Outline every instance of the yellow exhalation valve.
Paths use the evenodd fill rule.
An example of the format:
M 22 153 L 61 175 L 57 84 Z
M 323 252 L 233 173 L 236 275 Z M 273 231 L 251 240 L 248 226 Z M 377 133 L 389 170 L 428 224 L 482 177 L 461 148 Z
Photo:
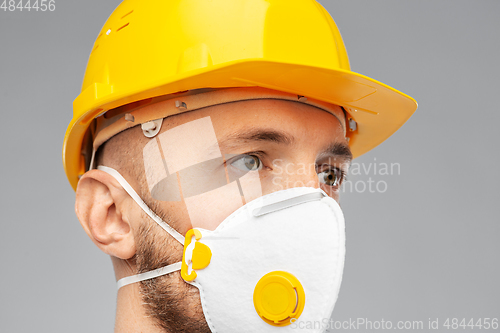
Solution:
M 283 271 L 274 271 L 263 276 L 258 282 L 254 290 L 253 300 L 255 308 L 259 316 L 267 323 L 274 326 L 286 326 L 290 324 L 292 319 L 298 319 L 303 311 L 305 303 L 305 292 L 299 280 L 291 274 Z

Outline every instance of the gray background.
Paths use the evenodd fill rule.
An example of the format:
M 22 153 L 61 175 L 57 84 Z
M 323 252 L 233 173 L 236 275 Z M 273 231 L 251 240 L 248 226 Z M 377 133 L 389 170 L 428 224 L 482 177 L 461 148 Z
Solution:
M 347 221 L 348 251 L 343 285 L 335 313 L 335 320 L 418 321 L 440 320 L 440 324 L 447 318 L 500 318 L 500 254 L 498 206 L 500 185 L 498 152 L 500 115 L 498 111 L 500 30 L 500 1 L 353 1 L 322 0 L 323 4 L 336 20 L 347 46 L 353 70 L 375 78 L 415 97 L 421 106 L 408 123 L 385 143 L 356 161 L 360 163 L 399 163 L 401 172 L 394 175 L 365 174 L 351 177 L 352 182 L 372 180 L 387 182 L 386 193 L 345 193 L 341 201 Z M 95 247 L 83 232 L 74 214 L 74 194 L 65 177 L 61 161 L 62 138 L 71 117 L 73 99 L 78 95 L 88 55 L 99 30 L 119 1 L 76 0 L 57 0 L 55 12 L 0 12 L 1 189 L 0 260 L 0 332 L 109 332 L 113 330 L 116 293 L 111 261 Z M 480 331 L 468 328 L 462 331 Z

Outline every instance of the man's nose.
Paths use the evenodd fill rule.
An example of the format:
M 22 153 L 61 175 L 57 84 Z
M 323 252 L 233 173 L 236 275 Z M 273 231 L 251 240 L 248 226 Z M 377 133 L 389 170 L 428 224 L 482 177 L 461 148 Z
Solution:
M 317 174 L 315 168 L 315 164 L 309 165 L 300 164 L 294 163 L 288 163 L 281 169 L 281 174 L 277 174 L 273 180 L 274 187 L 273 188 L 273 192 L 278 190 L 282 190 L 290 188 L 299 187 L 308 187 L 319 188 L 320 186 Z

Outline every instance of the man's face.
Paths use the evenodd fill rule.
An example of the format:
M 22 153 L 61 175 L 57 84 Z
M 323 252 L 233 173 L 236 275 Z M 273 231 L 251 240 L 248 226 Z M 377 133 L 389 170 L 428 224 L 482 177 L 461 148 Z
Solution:
M 339 189 L 350 162 L 351 156 L 344 134 L 344 114 L 339 106 L 335 115 L 306 104 L 288 101 L 267 99 L 229 103 L 182 114 L 166 119 L 159 134 L 143 148 L 143 160 L 149 194 L 162 211 L 167 212 L 179 223 L 177 227 L 183 232 L 195 227 L 213 230 L 229 215 L 247 202 L 263 195 L 288 188 L 304 186 L 320 188 L 335 200 L 339 201 Z
M 229 103 L 184 113 L 164 120 L 161 132 L 144 146 L 143 155 L 145 178 L 148 184 L 141 185 L 149 190 L 146 200 L 163 219 L 182 233 L 194 227 L 213 230 L 229 215 L 247 202 L 266 194 L 293 187 L 308 186 L 322 189 L 335 200 L 339 201 L 339 189 L 350 162 L 351 156 L 344 134 L 344 114 L 339 106 L 335 115 L 306 104 L 288 101 L 267 99 Z M 149 312 L 162 327 L 177 331 L 209 331 L 204 321 L 197 289 L 187 284 L 176 273 L 141 283 L 141 291 Z M 139 273 L 155 269 L 182 260 L 182 246 L 162 230 L 143 221 L 137 233 L 137 266 Z

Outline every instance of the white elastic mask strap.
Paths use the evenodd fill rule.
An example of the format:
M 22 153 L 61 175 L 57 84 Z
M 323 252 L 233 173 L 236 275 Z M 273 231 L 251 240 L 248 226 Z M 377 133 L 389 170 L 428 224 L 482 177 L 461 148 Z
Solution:
M 98 166 L 98 170 L 104 171 L 114 177 L 131 197 L 141 208 L 145 213 L 149 216 L 162 228 L 179 242 L 183 245 L 185 238 L 178 232 L 165 222 L 150 209 L 141 198 L 129 184 L 122 176 L 119 172 L 111 168 L 104 166 Z
M 111 168 L 103 166 L 98 166 L 98 170 L 104 171 L 116 179 L 125 190 L 131 197 L 141 208 L 149 216 L 169 234 L 182 244 L 184 244 L 184 237 L 154 213 L 145 203 L 119 172 Z M 119 289 L 124 286 L 134 283 L 158 277 L 177 271 L 181 269 L 181 261 L 155 270 L 123 278 L 117 281 L 117 288 Z
M 134 283 L 154 278 L 161 276 L 180 270 L 182 262 L 178 262 L 176 263 L 162 267 L 158 269 L 139 274 L 123 278 L 117 281 L 117 288 L 119 289 L 124 286 Z

